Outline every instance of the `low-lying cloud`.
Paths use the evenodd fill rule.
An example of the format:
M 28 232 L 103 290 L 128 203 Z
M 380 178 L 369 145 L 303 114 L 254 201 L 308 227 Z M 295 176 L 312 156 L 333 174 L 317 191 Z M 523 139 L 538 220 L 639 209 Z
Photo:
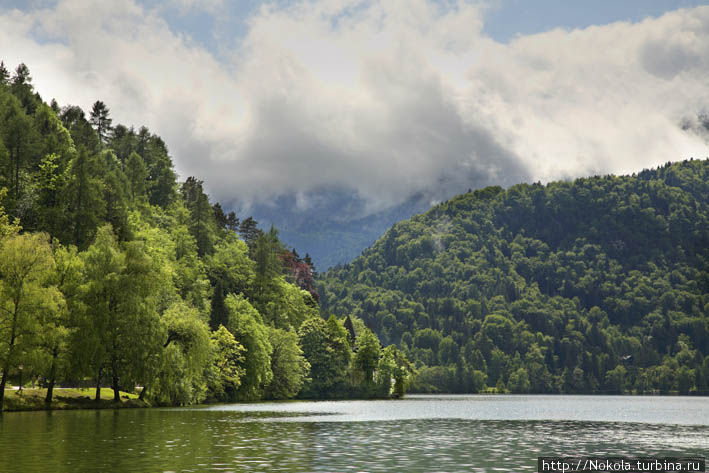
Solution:
M 427 0 L 314 0 L 287 5 L 265 5 L 254 11 L 233 45 L 221 44 L 219 57 L 186 36 L 171 30 L 158 8 L 133 2 L 62 1 L 32 11 L 0 11 L 0 57 L 8 64 L 27 62 L 43 97 L 88 108 L 98 98 L 108 103 L 115 122 L 147 126 L 166 140 L 181 176 L 194 175 L 204 180 L 215 198 L 227 203 L 261 201 L 286 193 L 307 194 L 316 189 L 338 187 L 355 191 L 374 209 L 401 201 L 416 192 L 445 185 L 457 191 L 489 184 L 508 184 L 609 172 L 628 173 L 674 160 L 708 155 L 705 139 L 679 126 L 709 109 L 709 7 L 680 10 L 637 23 L 616 23 L 573 31 L 557 30 L 518 38 L 504 45 L 483 34 L 484 9 L 480 4 L 435 2 Z M 199 8 L 219 16 L 220 1 L 181 1 L 182 7 Z

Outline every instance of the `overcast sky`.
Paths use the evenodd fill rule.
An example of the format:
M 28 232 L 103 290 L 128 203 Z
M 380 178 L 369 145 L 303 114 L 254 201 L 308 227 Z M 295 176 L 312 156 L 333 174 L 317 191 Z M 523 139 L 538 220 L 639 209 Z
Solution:
M 398 202 L 416 191 L 442 185 L 462 188 L 573 177 L 599 173 L 629 173 L 669 161 L 709 155 L 706 142 L 698 135 L 679 126 L 709 109 L 709 7 L 698 1 L 591 1 L 585 2 L 508 0 L 484 2 L 413 0 L 328 0 L 261 2 L 254 0 L 227 0 L 18 1 L 0 0 L 0 56 L 11 69 L 21 61 L 28 65 L 42 98 L 82 106 L 86 111 L 97 98 L 109 105 L 115 123 L 145 125 L 165 139 L 182 178 L 192 174 L 204 180 L 213 196 L 222 201 L 266 199 L 282 193 L 336 187 L 354 190 L 377 206 Z

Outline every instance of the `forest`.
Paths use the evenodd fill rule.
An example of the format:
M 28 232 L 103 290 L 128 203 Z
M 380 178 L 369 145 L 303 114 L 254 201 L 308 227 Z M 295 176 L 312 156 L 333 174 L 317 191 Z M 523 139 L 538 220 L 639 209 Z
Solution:
M 403 395 L 412 367 L 396 346 L 383 347 L 375 335 L 357 317 L 321 317 L 313 263 L 279 241 L 277 229 L 263 231 L 252 217 L 240 218 L 209 199 L 203 182 L 193 176 L 179 182 L 165 141 L 145 128 L 113 124 L 108 105 L 97 99 L 88 115 L 78 106 L 44 102 L 33 86 L 29 68 L 21 63 L 12 74 L 0 61 L 0 407 L 2 411 L 6 387 L 23 375 L 46 388 L 46 403 L 51 404 L 56 387 L 90 385 L 99 401 L 102 387 L 112 389 L 117 403 L 121 391 L 133 392 L 154 405 L 184 405 L 210 401 L 339 397 L 386 397 Z
M 709 160 L 692 159 L 625 176 L 606 175 L 559 182 L 514 185 L 506 190 L 496 186 L 469 192 L 439 204 L 426 213 L 398 223 L 354 261 L 330 270 L 318 285 L 323 311 L 337 315 L 350 314 L 362 319 L 385 343 L 396 344 L 418 369 L 411 389 L 418 392 L 607 393 L 709 393 Z
M 12 73 L 0 61 L 0 408 L 8 385 L 24 376 L 46 389 L 46 402 L 51 405 L 57 387 L 93 387 L 97 401 L 107 387 L 120 402 L 120 391 L 132 392 L 153 405 L 184 405 L 205 402 L 296 398 L 400 397 L 406 392 L 495 393 L 709 393 L 709 160 L 686 160 L 624 176 L 603 175 L 573 180 L 471 190 L 392 227 L 358 258 L 318 276 L 311 258 L 284 244 L 273 226 L 265 232 L 252 217 L 238 216 L 209 199 L 206 184 L 194 176 L 179 180 L 165 141 L 146 128 L 114 124 L 108 106 L 98 99 L 88 114 L 78 106 L 44 102 L 34 88 L 28 67 L 21 63 Z

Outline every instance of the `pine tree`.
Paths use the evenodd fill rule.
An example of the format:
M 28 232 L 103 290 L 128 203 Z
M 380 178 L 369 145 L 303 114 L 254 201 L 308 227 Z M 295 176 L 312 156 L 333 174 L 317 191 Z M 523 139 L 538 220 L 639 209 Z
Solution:
M 97 133 L 101 144 L 105 144 L 108 140 L 110 135 L 112 120 L 109 116 L 109 108 L 101 101 L 96 101 L 93 105 L 90 117 L 90 121 Z
M 8 85 L 9 81 L 9 76 L 10 78 L 9 72 L 4 63 L 4 61 L 0 61 L 0 85 Z
M 239 226 L 239 233 L 241 237 L 246 243 L 249 249 L 252 254 L 255 248 L 256 242 L 259 237 L 263 232 L 258 228 L 258 222 L 251 217 L 242 220 Z

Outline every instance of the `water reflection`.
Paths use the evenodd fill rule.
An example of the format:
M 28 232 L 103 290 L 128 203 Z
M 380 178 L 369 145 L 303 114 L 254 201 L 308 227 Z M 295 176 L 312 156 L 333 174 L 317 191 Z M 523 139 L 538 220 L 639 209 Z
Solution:
M 0 422 L 0 470 L 9 465 L 13 471 L 51 472 L 64 471 L 91 472 L 107 471 L 170 472 L 222 471 L 241 472 L 351 472 L 452 472 L 535 471 L 537 457 L 543 455 L 705 455 L 709 449 L 709 425 L 693 425 L 566 420 L 558 421 L 453 419 L 439 415 L 457 407 L 461 411 L 468 409 L 468 400 L 448 400 L 458 406 L 431 405 L 436 401 L 419 401 L 417 409 L 428 409 L 429 418 L 406 418 L 389 420 L 329 421 L 334 416 L 353 415 L 343 403 L 339 409 L 330 409 L 326 403 L 293 403 L 269 404 L 270 411 L 250 410 L 253 406 L 212 409 L 37 412 L 5 414 Z M 372 402 L 357 405 L 357 409 L 390 409 L 398 403 Z M 653 412 L 647 412 L 648 421 L 652 420 Z

